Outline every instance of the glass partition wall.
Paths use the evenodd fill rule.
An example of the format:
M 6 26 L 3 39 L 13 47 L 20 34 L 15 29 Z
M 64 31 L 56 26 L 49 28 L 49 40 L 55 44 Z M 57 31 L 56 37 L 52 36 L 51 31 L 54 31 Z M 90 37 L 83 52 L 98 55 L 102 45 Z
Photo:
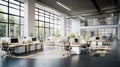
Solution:
M 101 37 L 106 36 L 106 37 L 110 37 L 114 38 L 117 37 L 117 33 L 116 35 L 117 31 L 116 29 L 118 28 L 99 28 L 97 29 L 94 28 L 90 29 L 81 29 L 80 33 L 81 31 L 81 36 L 84 32 L 85 34 L 85 39 L 89 39 L 91 37 L 97 36 Z
M 4 36 L 11 37 L 22 37 L 23 36 L 23 32 L 24 20 L 24 4 L 21 2 L 13 0 L 0 0 L 0 37 L 6 37 Z

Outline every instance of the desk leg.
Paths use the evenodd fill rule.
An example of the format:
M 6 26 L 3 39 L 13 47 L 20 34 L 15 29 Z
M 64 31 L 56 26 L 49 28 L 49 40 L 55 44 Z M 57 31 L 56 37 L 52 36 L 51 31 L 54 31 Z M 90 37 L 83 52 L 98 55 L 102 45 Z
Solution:
M 29 46 L 29 53 L 30 51 L 30 44 Z
M 27 53 L 27 45 L 25 45 L 25 53 Z
M 37 49 L 37 44 L 35 44 L 35 52 Z

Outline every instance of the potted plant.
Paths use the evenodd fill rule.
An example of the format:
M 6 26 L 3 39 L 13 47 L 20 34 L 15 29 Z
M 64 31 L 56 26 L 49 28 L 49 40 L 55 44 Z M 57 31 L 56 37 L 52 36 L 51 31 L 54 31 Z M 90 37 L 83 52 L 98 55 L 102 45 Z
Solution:
M 74 42 L 74 38 L 76 37 L 75 34 L 70 34 L 68 37 L 68 38 L 71 43 Z
M 82 32 L 82 37 L 85 41 L 86 36 L 86 32 Z
M 31 31 L 30 36 L 31 37 L 33 37 L 33 33 Z
M 57 33 L 57 37 L 60 37 L 62 35 L 58 34 Z

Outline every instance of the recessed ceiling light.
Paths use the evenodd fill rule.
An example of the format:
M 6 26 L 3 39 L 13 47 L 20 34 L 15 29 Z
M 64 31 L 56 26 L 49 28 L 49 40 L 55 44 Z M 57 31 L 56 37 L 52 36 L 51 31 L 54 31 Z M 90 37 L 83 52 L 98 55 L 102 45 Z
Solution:
M 57 4 L 70 11 L 71 11 L 71 9 L 64 5 L 59 2 L 56 2 Z

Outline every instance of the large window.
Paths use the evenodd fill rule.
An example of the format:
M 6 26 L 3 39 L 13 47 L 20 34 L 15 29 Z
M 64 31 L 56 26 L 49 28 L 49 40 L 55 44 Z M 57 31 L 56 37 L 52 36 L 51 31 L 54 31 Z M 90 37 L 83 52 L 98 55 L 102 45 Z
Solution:
M 0 37 L 6 37 L 4 36 L 13 37 L 22 37 L 23 35 L 23 28 L 24 24 L 23 26 L 24 16 L 24 4 L 21 2 L 14 0 L 0 0 Z
M 60 30 L 60 17 L 58 15 L 45 11 L 38 8 L 35 8 L 35 24 L 36 32 L 36 36 L 41 38 L 44 39 L 48 37 L 49 36 L 57 36 L 61 33 L 59 32 Z

